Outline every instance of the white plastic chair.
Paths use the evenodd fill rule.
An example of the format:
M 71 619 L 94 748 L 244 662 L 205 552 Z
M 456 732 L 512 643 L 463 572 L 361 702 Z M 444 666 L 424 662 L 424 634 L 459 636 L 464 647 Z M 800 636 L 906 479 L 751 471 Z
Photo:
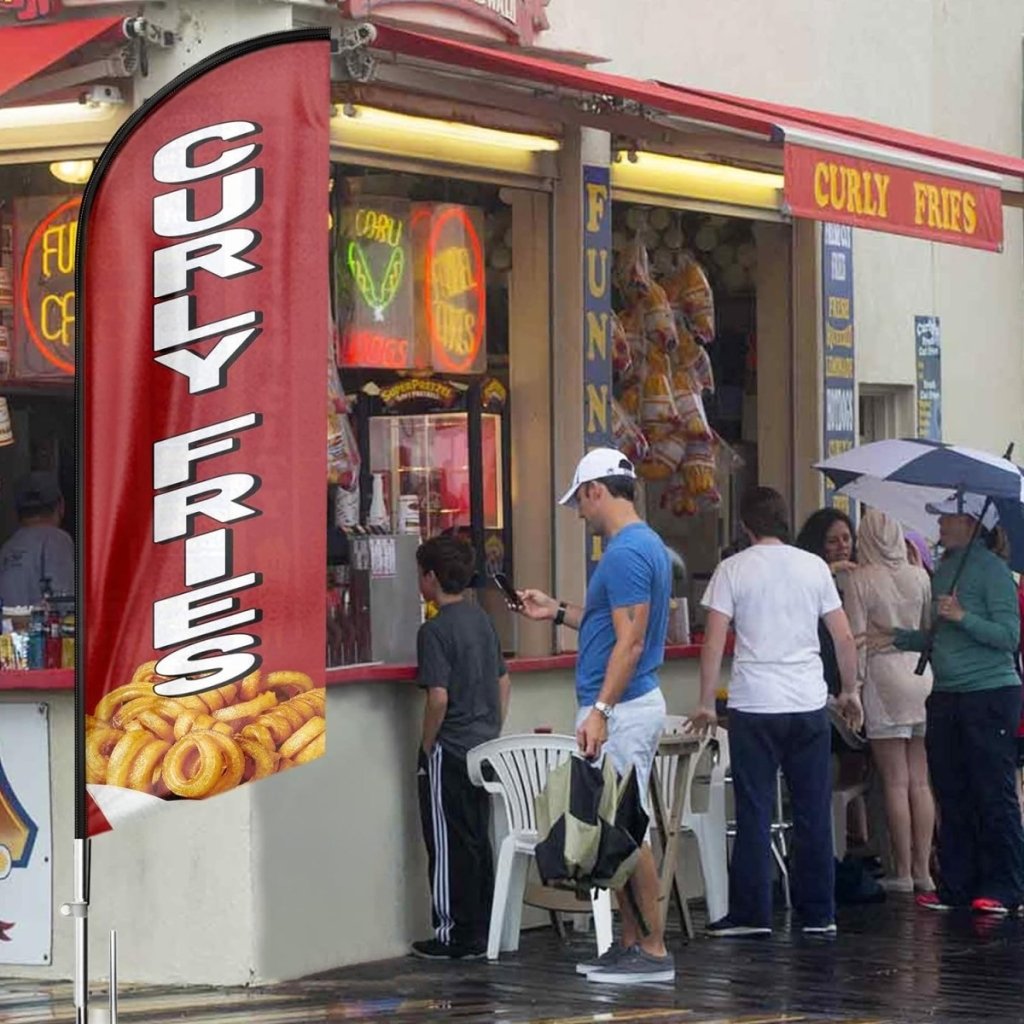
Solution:
M 708 920 L 715 921 L 728 914 L 728 864 L 725 786 L 730 763 L 728 737 L 726 730 L 719 725 L 714 741 L 705 738 L 698 753 L 691 757 L 685 789 L 684 804 L 682 812 L 682 828 L 692 833 L 697 840 L 700 862 L 704 883 Z M 694 799 L 694 786 L 699 766 L 706 762 L 705 756 L 712 741 L 717 743 L 717 757 L 712 761 L 707 786 L 707 805 L 696 809 Z
M 497 858 L 487 951 L 488 959 L 497 959 L 500 951 L 518 950 L 522 909 L 529 864 L 539 840 L 534 802 L 546 784 L 549 773 L 579 749 L 575 737 L 544 734 L 523 734 L 502 737 L 475 747 L 467 755 L 468 775 L 474 784 L 483 788 L 500 802 L 506 825 L 505 834 L 496 836 Z M 611 900 L 607 890 L 593 890 L 591 903 L 599 956 L 610 947 L 612 940 Z M 493 771 L 493 778 L 485 778 L 484 765 Z

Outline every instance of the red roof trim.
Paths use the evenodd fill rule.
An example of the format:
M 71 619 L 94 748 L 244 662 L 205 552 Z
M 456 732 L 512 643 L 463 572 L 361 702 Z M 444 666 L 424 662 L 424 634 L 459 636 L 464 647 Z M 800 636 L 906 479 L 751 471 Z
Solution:
M 652 81 L 644 81 L 564 64 L 530 55 L 515 53 L 378 23 L 375 48 L 541 84 L 631 100 L 678 116 L 740 130 L 770 138 L 775 128 L 771 120 L 736 104 L 713 98 L 686 95 Z
M 122 23 L 122 17 L 105 17 L 62 22 L 50 24 L 0 28 L 0 52 L 4 55 L 0 65 L 0 97 L 57 62 L 78 48 L 109 32 Z
M 511 52 L 382 24 L 378 26 L 375 48 L 541 84 L 631 100 L 669 114 L 777 140 L 787 123 L 832 133 L 1014 177 L 1024 177 L 1024 159 L 1006 155 L 868 121 L 654 81 L 645 81 L 565 64 L 532 55 Z
M 712 98 L 761 113 L 772 118 L 783 132 L 787 123 L 801 128 L 824 131 L 875 144 L 886 146 L 1014 177 L 1024 177 L 1024 159 L 858 118 L 831 114 L 764 101 L 759 101 L 703 90 L 686 89 L 661 83 L 667 88 L 690 95 Z

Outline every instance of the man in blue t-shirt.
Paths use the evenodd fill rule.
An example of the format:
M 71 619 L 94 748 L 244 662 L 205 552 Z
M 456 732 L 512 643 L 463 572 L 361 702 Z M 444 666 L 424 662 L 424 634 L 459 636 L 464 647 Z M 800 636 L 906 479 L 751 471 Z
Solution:
M 576 507 L 581 518 L 605 541 L 604 553 L 588 585 L 585 608 L 562 601 L 536 590 L 521 591 L 522 613 L 533 620 L 550 620 L 580 631 L 576 676 L 577 703 L 576 734 L 581 751 L 590 759 L 605 751 L 620 774 L 633 766 L 644 800 L 667 709 L 656 676 L 664 657 L 671 584 L 670 557 L 661 539 L 639 517 L 634 506 L 636 476 L 632 463 L 613 448 L 599 448 L 588 453 L 578 464 L 572 484 L 560 504 Z M 592 981 L 611 983 L 674 980 L 674 962 L 664 947 L 664 926 L 659 907 L 659 880 L 649 845 L 645 843 L 630 885 L 648 932 L 644 935 L 626 893 L 618 901 L 622 916 L 622 941 L 596 960 L 576 967 Z

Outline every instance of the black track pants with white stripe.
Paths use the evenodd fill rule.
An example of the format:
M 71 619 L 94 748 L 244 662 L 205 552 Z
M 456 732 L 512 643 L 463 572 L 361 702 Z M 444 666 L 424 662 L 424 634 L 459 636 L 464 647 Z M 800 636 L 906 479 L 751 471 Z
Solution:
M 486 945 L 494 883 L 493 859 L 489 834 L 489 794 L 469 781 L 466 760 L 436 744 L 429 756 L 420 751 L 418 777 L 421 820 L 428 854 L 432 903 L 432 920 L 437 940 L 448 944 L 477 947 Z

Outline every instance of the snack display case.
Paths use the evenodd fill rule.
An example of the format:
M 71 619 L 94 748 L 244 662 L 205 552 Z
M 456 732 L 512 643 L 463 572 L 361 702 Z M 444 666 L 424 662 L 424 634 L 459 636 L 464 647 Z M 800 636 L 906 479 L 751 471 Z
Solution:
M 473 483 L 478 475 L 484 532 L 504 530 L 504 489 L 501 471 L 502 425 L 500 414 L 482 413 L 480 419 L 480 446 L 476 459 L 470 456 L 470 418 L 467 412 L 375 416 L 370 419 L 370 473 L 383 475 L 383 497 L 395 533 L 418 533 L 422 540 L 450 530 L 473 529 Z

